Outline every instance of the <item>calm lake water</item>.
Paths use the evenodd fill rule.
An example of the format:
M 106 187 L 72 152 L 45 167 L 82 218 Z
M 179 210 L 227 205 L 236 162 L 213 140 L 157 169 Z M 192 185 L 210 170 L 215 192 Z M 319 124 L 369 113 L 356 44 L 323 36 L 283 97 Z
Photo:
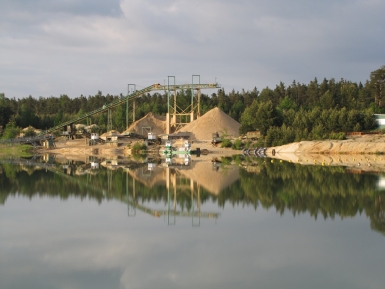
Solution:
M 385 190 L 381 185 L 382 176 L 378 174 L 354 174 L 342 167 L 303 166 L 296 164 L 259 159 L 245 159 L 239 156 L 215 164 L 194 159 L 187 166 L 184 162 L 168 165 L 159 163 L 141 164 L 119 160 L 104 161 L 95 159 L 80 161 L 55 160 L 52 155 L 19 163 L 9 160 L 0 160 L 0 288 L 196 288 L 350 288 L 385 288 Z

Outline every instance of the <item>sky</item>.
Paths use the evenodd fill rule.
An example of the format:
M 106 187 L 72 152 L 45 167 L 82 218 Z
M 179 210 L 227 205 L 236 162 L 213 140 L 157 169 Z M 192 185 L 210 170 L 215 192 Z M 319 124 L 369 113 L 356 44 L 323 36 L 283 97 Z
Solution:
M 355 82 L 365 82 L 373 71 L 385 64 L 385 0 L 329 0 L 319 1 L 297 0 L 198 0 L 192 1 L 180 0 L 0 0 L 0 93 L 4 93 L 7 98 L 44 97 L 67 95 L 72 98 L 82 96 L 94 95 L 99 91 L 110 95 L 127 94 L 127 84 L 135 84 L 138 90 L 154 83 L 167 84 L 168 76 L 175 76 L 176 84 L 187 84 L 192 82 L 192 75 L 200 75 L 200 83 L 218 83 L 228 92 L 254 89 L 273 88 L 281 82 L 288 86 L 295 80 L 307 84 L 316 77 L 320 82 L 325 78 L 344 79 Z

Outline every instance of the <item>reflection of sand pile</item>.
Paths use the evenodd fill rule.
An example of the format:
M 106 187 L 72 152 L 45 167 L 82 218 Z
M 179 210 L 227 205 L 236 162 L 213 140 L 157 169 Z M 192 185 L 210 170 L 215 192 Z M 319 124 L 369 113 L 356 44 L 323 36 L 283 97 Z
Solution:
M 147 115 L 133 123 L 125 132 L 133 132 L 146 135 L 146 133 L 150 132 L 149 126 L 150 128 L 151 126 L 151 132 L 155 133 L 156 135 L 165 133 L 166 127 L 166 117 L 164 116 L 155 115 L 151 112 L 147 114 Z
M 202 186 L 210 192 L 216 195 L 220 194 L 221 191 L 229 186 L 240 178 L 239 173 L 239 168 L 235 166 L 228 166 L 225 170 L 221 168 L 217 171 L 213 168 L 212 162 L 202 162 L 193 162 L 190 170 L 180 170 L 180 173 L 186 177 L 191 179 L 196 182 Z
M 178 132 L 191 132 L 193 136 L 197 139 L 202 140 L 207 140 L 212 138 L 212 133 L 218 132 L 221 136 L 224 132 L 234 137 L 239 137 L 239 132 L 240 124 L 225 113 L 220 109 L 216 107 L 205 114 L 201 117 L 188 124 L 179 130 Z
M 128 171 L 132 178 L 140 182 L 146 186 L 147 187 L 151 188 L 156 185 L 165 184 L 166 182 L 166 170 L 157 167 L 151 171 L 148 171 L 147 167 L 143 167 L 138 169 Z
M 211 162 L 203 162 L 199 161 L 197 162 L 193 162 L 189 168 L 178 169 L 177 167 L 171 170 L 176 170 L 183 176 L 192 180 L 202 186 L 208 191 L 213 194 L 218 195 L 221 191 L 229 186 L 240 178 L 238 166 L 227 166 L 226 169 L 219 168 L 218 171 L 214 169 Z M 138 169 L 128 171 L 131 177 L 142 183 L 147 187 L 153 188 L 156 185 L 165 185 L 167 182 L 167 169 L 158 167 L 149 172 L 146 166 Z M 172 179 L 176 176 L 175 172 L 171 172 L 170 178 L 171 186 L 173 182 Z

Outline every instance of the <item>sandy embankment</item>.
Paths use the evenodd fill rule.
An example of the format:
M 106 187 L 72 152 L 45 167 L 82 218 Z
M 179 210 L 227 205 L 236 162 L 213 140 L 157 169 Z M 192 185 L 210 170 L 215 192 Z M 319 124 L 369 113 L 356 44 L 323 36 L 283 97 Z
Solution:
M 111 146 L 104 144 L 100 144 L 92 146 L 87 145 L 84 139 L 77 140 L 70 140 L 63 142 L 56 142 L 56 148 L 50 149 L 41 149 L 39 152 L 43 154 L 45 153 L 61 155 L 68 160 L 82 160 L 88 156 L 97 156 L 103 158 L 113 159 L 118 157 L 122 157 L 131 155 L 130 151 L 127 146 L 127 143 L 122 143 L 118 146 Z M 200 159 L 203 160 L 211 160 L 215 156 L 235 155 L 237 152 L 231 149 L 226 149 L 219 146 L 214 148 L 211 144 L 211 140 L 195 140 L 192 144 L 192 151 L 199 147 L 201 151 L 206 150 L 210 153 L 206 155 L 201 154 Z M 174 141 L 173 145 L 177 147 L 184 147 L 184 140 Z M 163 147 L 159 147 L 159 151 L 161 152 Z M 140 141 L 139 139 L 134 141 Z
M 266 152 L 268 156 L 274 159 L 307 165 L 338 166 L 346 166 L 352 169 L 362 171 L 374 171 L 381 172 L 385 171 L 385 140 L 385 136 L 381 135 L 370 135 L 366 136 L 359 136 L 341 141 L 304 141 L 297 143 L 293 143 L 281 146 L 268 148 Z M 127 146 L 123 144 L 118 147 L 114 147 L 105 145 L 88 146 L 84 140 L 72 140 L 64 142 L 58 142 L 56 149 L 42 150 L 41 153 L 49 153 L 62 155 L 65 159 L 72 160 L 83 160 L 85 157 L 94 155 L 100 157 L 113 159 L 122 156 L 127 156 L 130 154 Z M 194 140 L 192 146 L 193 150 L 199 147 L 202 150 L 208 150 L 209 154 L 200 156 L 200 161 L 210 161 L 213 157 L 235 155 L 238 152 L 231 149 L 226 149 L 211 146 L 210 140 Z M 274 148 L 276 155 L 271 154 Z M 182 140 L 180 143 L 182 147 Z M 177 141 L 175 145 L 179 144 Z
M 304 141 L 267 149 L 267 155 L 270 157 L 296 163 L 322 165 L 344 165 L 360 169 L 364 168 L 372 170 L 379 166 L 384 172 L 385 168 L 385 156 L 381 155 L 385 152 L 385 135 L 365 135 L 361 136 L 354 136 L 342 141 L 333 140 L 317 141 Z M 214 108 L 199 118 L 188 124 L 179 130 L 181 132 L 189 132 L 192 142 L 192 149 L 200 148 L 209 152 L 208 156 L 202 155 L 201 159 L 207 160 L 213 157 L 240 153 L 231 149 L 224 149 L 219 147 L 211 147 L 211 141 L 212 133 L 216 132 L 225 133 L 233 137 L 238 137 L 238 132 L 240 124 L 227 115 L 218 108 Z M 63 155 L 68 159 L 74 159 L 83 158 L 87 156 L 96 155 L 103 158 L 116 158 L 119 156 L 127 156 L 131 153 L 127 146 L 128 142 L 140 141 L 131 139 L 127 142 L 116 146 L 102 145 L 88 146 L 85 140 L 74 140 L 57 143 L 57 148 L 48 150 L 42 150 L 41 153 L 51 153 Z M 126 131 L 144 134 L 143 128 L 151 127 L 153 132 L 160 134 L 165 132 L 165 121 L 164 117 L 157 116 L 151 113 L 132 124 Z M 176 141 L 173 145 L 183 147 L 183 141 L 178 145 Z M 272 152 L 274 149 L 275 152 L 274 157 Z
M 270 148 L 266 151 L 269 157 L 302 164 L 323 165 L 339 165 L 348 166 L 353 168 L 363 170 L 385 170 L 385 140 L 385 135 L 364 135 L 350 138 L 346 140 L 304 141 Z M 272 154 L 274 148 L 275 155 Z
M 81 159 L 87 156 L 100 156 L 106 158 L 112 158 L 121 155 L 127 155 L 126 147 L 115 147 L 101 144 L 90 146 L 85 142 L 85 139 L 80 139 L 76 140 L 70 140 L 63 142 L 56 142 L 56 148 L 50 149 L 42 149 L 38 151 L 41 153 L 57 154 L 65 156 L 66 159 L 75 160 Z

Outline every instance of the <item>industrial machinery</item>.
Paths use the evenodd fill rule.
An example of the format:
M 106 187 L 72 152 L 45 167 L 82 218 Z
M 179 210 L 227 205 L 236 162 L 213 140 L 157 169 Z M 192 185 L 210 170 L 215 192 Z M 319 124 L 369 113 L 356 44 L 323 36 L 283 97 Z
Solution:
M 185 165 L 189 164 L 191 156 L 193 154 L 200 158 L 201 151 L 200 148 L 196 148 L 195 150 L 191 150 L 191 143 L 187 140 L 184 141 L 184 146 L 182 147 L 174 147 L 171 142 L 172 141 L 166 141 L 165 147 L 162 151 L 162 156 L 163 154 L 166 158 L 166 163 L 169 162 L 171 163 L 171 158 L 176 157 L 180 159 L 184 159 L 185 163 Z
M 214 133 L 212 135 L 212 140 L 211 142 L 212 146 L 216 147 L 218 143 L 221 143 L 222 142 L 222 138 L 220 137 L 218 132 Z
M 151 132 L 149 132 L 147 138 L 147 142 L 149 146 L 154 145 L 160 145 L 161 143 L 161 138 L 158 138 L 155 133 Z

